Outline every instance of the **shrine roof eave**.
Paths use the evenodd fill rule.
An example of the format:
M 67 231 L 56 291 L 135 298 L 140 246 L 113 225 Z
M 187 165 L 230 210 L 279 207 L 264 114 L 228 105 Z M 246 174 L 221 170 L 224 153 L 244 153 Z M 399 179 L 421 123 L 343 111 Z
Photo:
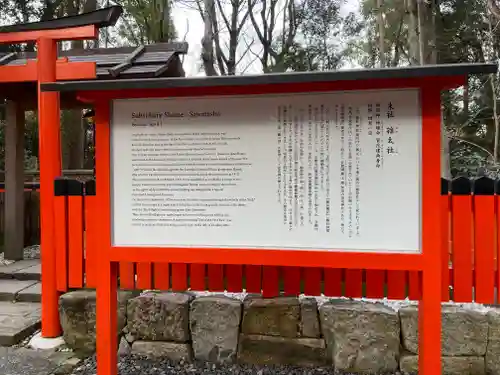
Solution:
M 87 91 L 98 92 L 132 90 L 139 91 L 165 89 L 215 88 L 220 87 L 295 84 L 305 85 L 309 84 L 347 81 L 400 80 L 408 79 L 417 82 L 417 86 L 439 84 L 435 79 L 457 77 L 458 79 L 449 81 L 449 86 L 460 87 L 468 76 L 474 75 L 495 74 L 498 69 L 497 63 L 463 63 L 461 64 L 447 64 L 369 69 L 358 69 L 317 72 L 294 72 L 251 75 L 229 76 L 157 78 L 150 78 L 130 80 L 108 80 L 104 81 L 88 80 L 58 82 L 41 84 L 42 91 L 70 92 L 80 93 Z
M 63 17 L 56 19 L 45 21 L 27 23 L 4 26 L 0 26 L 0 34 L 24 32 L 33 31 L 52 30 L 93 25 L 99 28 L 103 28 L 115 25 L 123 10 L 121 6 L 113 6 L 100 9 L 94 11 L 76 15 Z

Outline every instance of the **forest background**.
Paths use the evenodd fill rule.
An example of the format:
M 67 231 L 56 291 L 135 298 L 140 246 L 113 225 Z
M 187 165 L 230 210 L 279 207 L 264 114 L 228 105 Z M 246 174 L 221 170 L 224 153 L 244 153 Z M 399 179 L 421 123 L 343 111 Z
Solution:
M 190 52 L 184 59 L 184 67 L 188 75 L 227 75 L 292 71 L 336 70 L 357 67 L 372 68 L 432 64 L 498 61 L 500 54 L 500 6 L 494 0 L 167 0 L 0 0 L 0 25 L 46 20 L 80 13 L 111 5 L 122 5 L 125 14 L 116 26 L 100 33 L 99 40 L 87 42 L 78 41 L 66 44 L 64 48 L 116 47 L 175 41 L 189 41 Z M 444 177 L 468 176 L 474 178 L 483 176 L 500 177 L 500 130 L 498 114 L 499 76 L 489 75 L 470 79 L 465 87 L 443 94 L 443 109 L 442 173 Z M 92 128 L 80 110 L 62 111 L 63 169 L 91 169 L 93 165 Z M 38 167 L 38 141 L 36 113 L 28 112 L 26 116 L 25 139 L 25 168 L 35 171 Z M 0 109 L 0 171 L 4 166 L 4 126 Z M 0 46 L 0 52 L 34 50 L 34 45 Z

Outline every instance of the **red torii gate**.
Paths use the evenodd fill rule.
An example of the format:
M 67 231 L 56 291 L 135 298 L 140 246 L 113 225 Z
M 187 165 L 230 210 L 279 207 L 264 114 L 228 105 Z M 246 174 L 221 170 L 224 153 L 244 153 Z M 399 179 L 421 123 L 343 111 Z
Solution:
M 25 65 L 11 66 L 6 65 L 0 66 L 0 82 L 26 82 L 30 81 L 38 83 L 39 153 L 40 165 L 40 218 L 43 229 L 41 233 L 42 265 L 42 336 L 47 337 L 58 337 L 61 333 L 58 311 L 58 297 L 56 285 L 56 266 L 54 236 L 55 229 L 53 201 L 54 197 L 53 184 L 54 179 L 61 174 L 60 111 L 59 93 L 40 91 L 40 84 L 59 80 L 80 79 L 96 79 L 96 67 L 94 62 L 69 62 L 67 58 L 58 59 L 57 43 L 61 41 L 97 39 L 100 28 L 114 25 L 122 12 L 122 7 L 114 6 L 89 13 L 48 21 L 0 27 L 0 44 L 13 44 L 35 42 L 37 49 L 37 62 L 28 61 Z

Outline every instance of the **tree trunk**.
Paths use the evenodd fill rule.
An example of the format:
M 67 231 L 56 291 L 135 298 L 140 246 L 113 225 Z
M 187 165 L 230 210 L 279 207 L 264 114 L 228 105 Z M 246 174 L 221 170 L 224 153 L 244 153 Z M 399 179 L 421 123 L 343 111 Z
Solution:
M 61 138 L 63 142 L 63 156 L 65 156 L 65 161 L 63 158 L 63 166 L 68 169 L 81 169 L 84 165 L 86 141 L 85 142 L 86 132 L 86 127 L 87 123 L 83 120 L 81 110 L 70 110 L 63 118 L 63 124 L 64 130 Z M 68 15 L 75 15 L 79 13 L 79 4 L 74 2 L 74 0 L 70 0 L 67 4 L 67 11 Z M 83 6 L 83 12 L 89 12 L 97 9 L 97 0 L 86 0 Z M 71 49 L 84 49 L 84 41 L 71 41 Z M 94 41 L 94 46 L 97 42 L 99 41 Z
M 215 7 L 214 0 L 204 0 L 204 12 L 203 16 L 204 26 L 204 32 L 201 43 L 202 47 L 201 56 L 203 63 L 204 68 L 206 76 L 213 76 L 218 75 L 215 66 L 214 44 L 213 25 L 213 20 Z
M 421 61 L 420 57 L 419 48 L 419 28 L 418 17 L 417 0 L 407 0 L 407 7 L 406 7 L 409 20 L 408 40 L 409 44 L 409 56 L 411 65 L 418 65 Z
M 379 54 L 380 66 L 381 68 L 386 67 L 385 50 L 385 26 L 383 8 L 383 0 L 377 0 L 377 20 L 379 36 Z

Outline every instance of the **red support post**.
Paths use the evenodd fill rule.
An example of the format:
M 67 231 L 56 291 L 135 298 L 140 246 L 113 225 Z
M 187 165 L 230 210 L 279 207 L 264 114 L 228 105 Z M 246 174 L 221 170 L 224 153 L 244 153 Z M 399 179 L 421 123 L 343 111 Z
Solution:
M 54 39 L 41 38 L 37 40 L 38 56 L 38 100 L 39 134 L 40 184 L 40 219 L 43 230 L 41 234 L 42 280 L 42 337 L 58 337 L 61 333 L 58 309 L 58 296 L 56 280 L 56 252 L 54 217 L 54 181 L 61 173 L 60 119 L 59 92 L 42 92 L 39 86 L 43 83 L 56 81 L 57 44 Z
M 440 168 L 441 146 L 441 111 L 440 86 L 436 87 L 426 87 L 421 90 L 421 103 L 423 122 L 422 133 L 422 249 L 424 260 L 424 268 L 422 274 L 422 292 L 419 307 L 419 373 L 426 375 L 441 375 L 441 276 L 441 208 L 440 181 L 441 173 Z

